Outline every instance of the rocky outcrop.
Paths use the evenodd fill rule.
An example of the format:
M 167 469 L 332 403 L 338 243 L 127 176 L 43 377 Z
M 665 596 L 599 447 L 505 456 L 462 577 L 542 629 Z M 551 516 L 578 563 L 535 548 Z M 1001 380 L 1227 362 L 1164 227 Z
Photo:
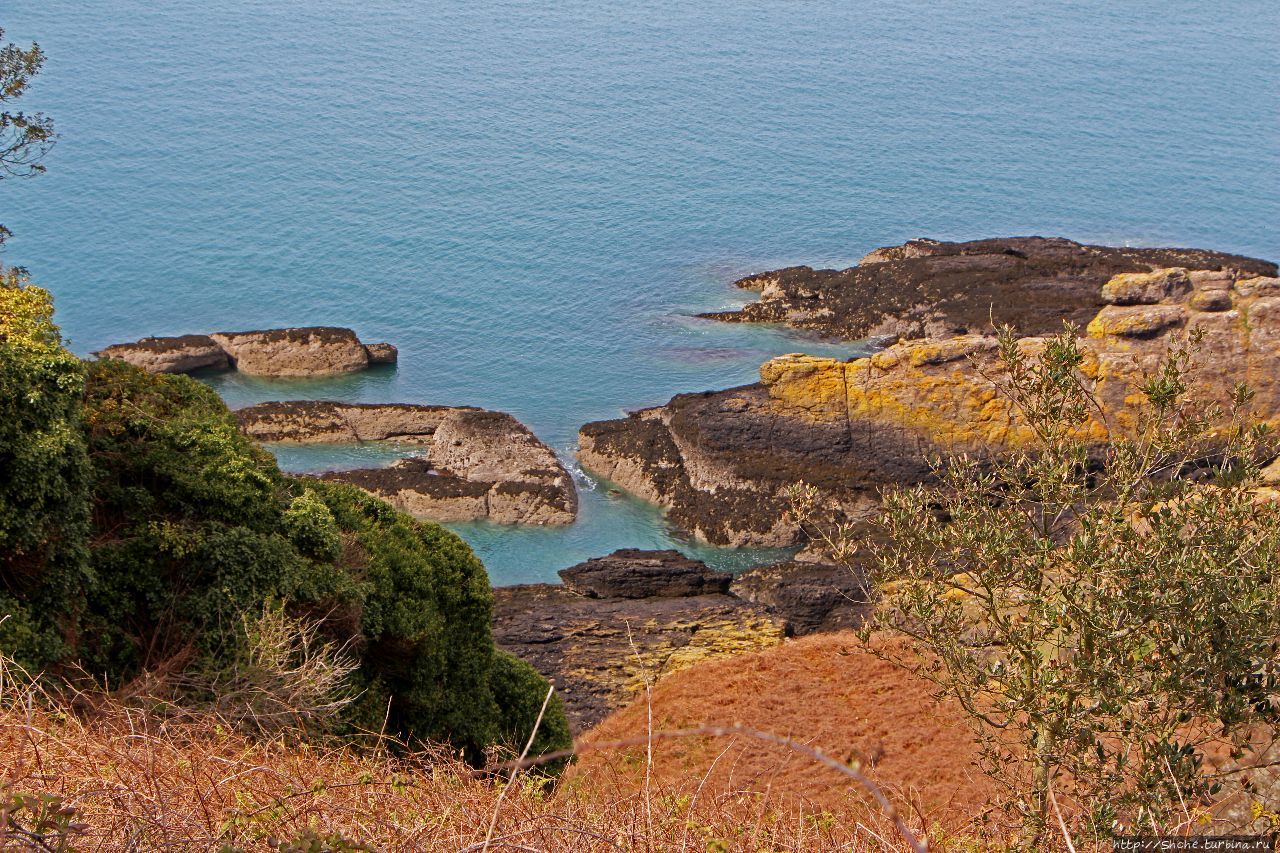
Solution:
M 308 443 L 355 443 L 390 440 L 413 443 L 430 444 L 440 426 L 452 412 L 481 410 L 472 408 L 405 404 L 361 404 L 331 401 L 284 401 L 263 403 L 235 411 L 241 430 L 250 437 L 263 442 Z
M 871 356 L 844 361 L 792 353 L 763 364 L 760 384 L 716 392 L 676 396 L 665 406 L 632 414 L 628 418 L 585 425 L 580 433 L 580 457 L 584 466 L 668 508 L 673 523 L 700 538 L 723 544 L 788 544 L 801 533 L 787 518 L 788 488 L 799 481 L 814 485 L 846 521 L 867 518 L 884 486 L 927 481 L 932 475 L 929 458 L 960 453 L 984 455 L 1027 444 L 1031 435 L 983 372 L 997 370 L 994 338 L 970 333 L 948 339 L 903 341 Z M 1280 278 L 1241 271 L 1172 269 L 1116 277 L 1098 285 L 1098 308 L 1088 322 L 1082 370 L 1093 381 L 1106 413 L 1084 428 L 1097 438 L 1134 428 L 1141 410 L 1138 384 L 1158 368 L 1175 336 L 1194 328 L 1203 331 L 1192 392 L 1204 401 L 1224 404 L 1239 381 L 1256 391 L 1255 408 L 1269 419 L 1280 415 Z M 1020 347 L 1031 356 L 1045 347 L 1045 336 L 1021 338 Z
M 396 347 L 385 343 L 363 345 L 351 329 L 331 327 L 305 327 L 244 332 L 224 332 L 176 337 L 146 338 L 134 343 L 113 345 L 94 354 L 100 358 L 119 359 L 153 373 L 185 373 L 207 369 L 219 370 L 232 369 L 255 376 L 301 377 L 343 374 L 365 369 L 372 364 L 395 363 L 397 356 Z
M 423 446 L 419 455 L 401 460 L 387 468 L 330 472 L 324 478 L 349 482 L 418 517 L 439 521 L 463 521 L 486 519 L 498 523 L 556 525 L 572 523 L 577 513 L 577 493 L 571 476 L 552 450 L 509 414 L 473 408 L 399 404 L 356 404 L 328 401 L 267 402 L 235 412 L 242 431 L 261 442 L 332 443 L 394 440 Z
M 735 311 L 714 312 L 703 316 L 721 320 L 780 323 L 844 339 L 941 337 L 982 332 L 995 325 L 1012 324 L 1021 334 L 1044 335 L 1059 330 L 1064 319 L 1084 326 L 1103 306 L 1102 284 L 1120 274 L 1145 273 L 1162 268 L 1219 271 L 1240 277 L 1277 275 L 1276 264 L 1245 257 L 1195 249 L 1138 249 L 1085 245 L 1058 238 L 1025 237 L 984 240 L 960 243 L 919 240 L 870 252 L 857 266 L 842 270 L 820 270 L 799 266 L 752 275 L 737 282 L 740 288 L 760 291 L 760 300 Z
M 499 645 L 525 659 L 555 683 L 576 726 L 588 727 L 640 694 L 645 683 L 693 664 L 779 644 L 788 636 L 859 627 L 866 615 L 866 594 L 862 576 L 845 568 L 799 560 L 749 571 L 735 579 L 674 551 L 620 550 L 561 571 L 564 585 L 537 584 L 494 589 L 494 638 Z
M 636 549 L 621 549 L 605 557 L 595 558 L 558 572 L 567 590 L 591 598 L 617 598 L 684 597 L 727 592 L 733 578 L 730 573 L 713 570 L 700 561 L 688 558 L 674 550 L 651 551 Z
M 581 731 L 642 693 L 645 682 L 703 661 L 780 644 L 788 633 L 785 620 L 770 613 L 766 608 L 714 589 L 720 581 L 698 594 L 686 582 L 695 572 L 663 552 L 629 552 L 589 562 L 616 561 L 607 584 L 626 595 L 581 595 L 569 586 L 538 584 L 494 589 L 494 642 L 527 661 L 554 682 L 575 727 Z M 646 561 L 667 564 L 674 583 L 662 584 Z M 638 577 L 634 582 L 622 579 L 624 561 Z M 703 575 L 717 575 L 698 562 Z M 655 593 L 640 598 L 642 586 Z

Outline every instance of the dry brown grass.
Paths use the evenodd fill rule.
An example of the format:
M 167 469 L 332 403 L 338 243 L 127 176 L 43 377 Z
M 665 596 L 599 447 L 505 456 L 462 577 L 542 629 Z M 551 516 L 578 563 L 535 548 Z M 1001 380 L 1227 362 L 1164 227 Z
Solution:
M 257 741 L 211 719 L 164 720 L 102 700 L 90 717 L 68 713 L 33 691 L 0 681 L 0 794 L 52 794 L 73 810 L 77 831 L 70 841 L 78 851 L 270 849 L 272 839 L 290 840 L 309 830 L 324 836 L 334 832 L 378 850 L 482 850 L 496 809 L 490 850 L 587 851 L 747 850 L 802 851 L 877 851 L 902 849 L 891 824 L 882 818 L 845 823 L 770 788 L 721 788 L 706 774 L 667 775 L 646 794 L 618 783 L 608 766 L 583 767 L 551 793 L 535 779 L 520 775 L 497 809 L 506 777 L 482 776 L 444 753 L 397 757 L 384 752 L 360 752 L 346 745 L 318 746 L 284 740 Z M 56 833 L 38 838 L 0 831 L 0 849 L 60 849 Z M 22 813 L 16 825 L 30 827 L 30 815 Z

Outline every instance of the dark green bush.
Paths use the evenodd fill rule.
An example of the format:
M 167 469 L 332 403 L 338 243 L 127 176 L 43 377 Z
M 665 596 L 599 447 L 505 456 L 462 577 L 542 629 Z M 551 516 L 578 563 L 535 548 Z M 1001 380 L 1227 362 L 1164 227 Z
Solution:
M 65 652 L 52 614 L 84 580 L 89 520 L 88 464 L 80 418 L 84 375 L 83 364 L 62 347 L 50 295 L 11 270 L 0 270 L 0 583 L 0 603 L 7 597 L 24 602 L 23 608 L 6 609 L 9 624 L 0 625 L 0 638 L 24 636 L 22 664 L 38 665 Z
M 152 375 L 116 361 L 81 363 L 61 348 L 46 293 L 14 281 L 0 293 L 0 451 L 0 650 L 54 676 L 80 668 L 114 688 L 146 672 L 215 671 L 243 657 L 245 615 L 257 616 L 270 601 L 285 602 L 290 616 L 318 624 L 323 635 L 357 657 L 356 701 L 347 708 L 349 729 L 388 733 L 408 742 L 447 740 L 474 762 L 483 759 L 485 747 L 518 734 L 531 702 L 540 707 L 547 683 L 530 669 L 513 678 L 506 660 L 497 665 L 490 629 L 492 597 L 484 567 L 461 539 L 433 524 L 419 522 L 351 486 L 284 476 L 271 456 L 240 433 L 232 415 L 213 390 L 185 376 Z M 543 726 L 568 733 L 559 704 Z
M 499 649 L 495 657 L 491 683 L 494 696 L 501 710 L 501 723 L 498 742 L 517 755 L 523 750 L 535 725 L 539 728 L 527 755 L 532 758 L 572 748 L 573 738 L 564 711 L 563 702 L 558 694 L 552 695 L 539 725 L 538 718 L 548 687 L 547 681 L 525 661 Z M 545 773 L 559 773 L 564 767 L 569 759 L 559 759 L 539 766 Z

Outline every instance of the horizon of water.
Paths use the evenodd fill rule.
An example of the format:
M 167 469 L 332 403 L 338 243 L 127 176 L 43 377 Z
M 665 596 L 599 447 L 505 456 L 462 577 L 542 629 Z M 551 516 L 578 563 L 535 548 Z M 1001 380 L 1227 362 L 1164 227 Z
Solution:
M 571 462 L 578 426 L 689 392 L 753 382 L 762 360 L 796 349 L 851 357 L 860 350 L 768 328 L 700 321 L 693 315 L 750 298 L 731 286 L 739 275 L 792 264 L 845 267 L 871 249 L 922 235 L 949 240 L 1036 233 L 1111 244 L 1196 246 L 1280 259 L 1280 6 L 1265 0 L 1232 3 L 987 0 L 655 2 L 624 7 L 583 2 L 307 0 L 148 3 L 138 0 L 9 0 L 0 12 L 8 40 L 41 42 L 50 60 L 22 105 L 54 115 L 61 137 L 40 179 L 0 184 L 0 221 L 16 232 L 4 255 L 56 294 L 59 321 L 77 354 L 150 335 L 307 325 L 343 325 L 400 347 L 401 365 L 331 380 L 269 381 L 229 374 L 210 380 L 233 407 L 267 399 L 324 398 L 482 406 L 512 412 Z M 561 530 L 451 524 L 483 557 L 496 584 L 555 579 L 555 570 L 620 547 L 674 547 L 734 569 L 778 555 L 698 547 L 673 535 L 657 510 L 578 474 L 583 514 Z M 282 466 L 295 472 L 390 461 L 394 447 L 276 447 Z

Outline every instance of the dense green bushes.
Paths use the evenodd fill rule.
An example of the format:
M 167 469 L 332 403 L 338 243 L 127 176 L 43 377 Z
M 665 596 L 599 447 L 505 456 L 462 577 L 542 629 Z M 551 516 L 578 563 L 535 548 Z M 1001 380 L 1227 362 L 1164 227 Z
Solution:
M 244 656 L 245 615 L 261 614 L 264 604 L 282 601 L 291 617 L 318 624 L 323 635 L 359 659 L 353 678 L 357 698 L 346 710 L 348 730 L 384 731 L 408 740 L 447 740 L 475 761 L 494 742 L 522 745 L 528 734 L 530 702 L 540 708 L 547 682 L 496 654 L 490 632 L 491 594 L 484 568 L 463 541 L 435 525 L 419 522 L 349 486 L 286 477 L 268 455 L 240 433 L 229 411 L 211 389 L 185 376 L 150 375 L 117 361 L 82 364 L 61 347 L 47 294 L 11 276 L 0 289 L 0 619 L 0 649 L 34 669 L 65 676 L 77 667 L 117 688 L 144 674 L 214 670 Z M 539 742 L 549 750 L 567 745 L 568 729 L 559 704 L 550 708 Z

